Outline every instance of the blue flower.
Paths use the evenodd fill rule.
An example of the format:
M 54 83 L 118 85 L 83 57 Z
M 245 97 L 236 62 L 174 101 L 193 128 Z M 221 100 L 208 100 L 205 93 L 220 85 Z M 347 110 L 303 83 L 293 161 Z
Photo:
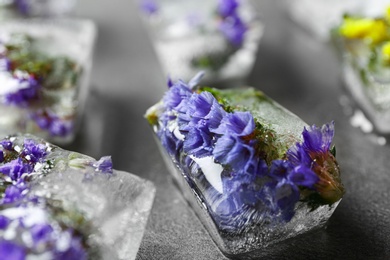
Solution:
M 232 135 L 224 135 L 216 141 L 214 149 L 212 153 L 216 160 L 220 163 L 224 165 L 230 166 L 234 171 L 241 172 L 247 172 L 253 170 L 257 164 L 257 161 L 255 157 L 255 151 L 253 145 L 245 143 L 240 137 Z
M 157 133 L 162 145 L 167 151 L 171 156 L 176 156 L 179 152 L 183 145 L 183 141 L 177 138 L 169 129 L 164 128 L 157 132 Z
M 224 19 L 221 24 L 220 23 L 219 29 L 228 41 L 233 45 L 237 47 L 239 47 L 243 44 L 246 31 L 247 31 L 247 26 L 243 23 L 241 19 L 238 15 L 233 15 L 235 16 L 230 16 Z
M 0 240 L 0 254 L 2 258 L 2 259 L 17 260 L 25 260 L 26 255 L 25 248 L 21 246 L 14 242 L 5 240 Z
M 11 62 L 9 58 L 5 57 L 0 57 L 0 71 L 6 71 L 10 72 L 11 70 Z
M 12 151 L 13 149 L 13 144 L 10 140 L 6 139 L 4 139 L 0 141 L 0 146 L 1 144 L 3 148 L 9 151 Z
M 213 146 L 213 138 L 209 130 L 205 119 L 200 121 L 205 123 L 203 124 L 199 124 L 195 127 L 191 128 L 187 134 L 185 140 L 183 144 L 183 148 L 184 152 L 189 153 L 187 154 L 193 155 L 199 158 L 206 156 L 210 156 L 212 154 Z
M 10 220 L 6 217 L 2 215 L 0 215 L 0 230 L 4 230 L 8 225 L 10 222 Z
M 40 110 L 30 115 L 30 116 L 42 130 L 47 130 L 51 136 L 59 136 L 63 137 L 67 136 L 72 133 L 74 126 L 73 127 L 73 122 L 71 120 L 63 119 L 59 117 L 54 113 L 48 110 Z
M 49 242 L 52 238 L 51 236 L 53 232 L 54 231 L 52 226 L 48 224 L 44 223 L 46 224 L 37 224 L 31 227 L 30 229 L 30 233 L 34 243 L 36 246 L 40 244 L 41 243 L 45 243 Z
M 187 103 L 187 110 L 185 115 L 178 116 L 181 119 L 178 124 L 182 127 L 180 129 L 185 131 L 194 127 L 198 124 L 199 121 L 203 120 L 203 122 L 207 124 L 207 126 L 210 130 L 218 127 L 226 114 L 225 110 L 222 107 L 211 93 L 207 92 L 203 92 L 199 94 L 195 93 L 192 95 Z
M 140 6 L 141 10 L 145 13 L 149 15 L 153 15 L 157 13 L 159 10 L 159 8 L 155 0 L 142 0 Z
M 113 172 L 113 165 L 112 161 L 111 156 L 104 156 L 99 159 L 99 161 L 95 162 L 93 165 L 97 171 L 99 171 L 103 173 L 112 174 Z
M 14 2 L 20 13 L 24 15 L 28 15 L 30 11 L 30 3 L 29 5 L 28 0 L 14 0 Z
M 41 86 L 37 80 L 32 76 L 28 76 L 27 78 L 23 77 L 19 78 L 20 89 L 18 91 L 11 93 L 6 94 L 5 97 L 5 103 L 9 105 L 13 105 L 17 106 L 24 107 L 28 106 L 31 101 L 39 99 L 39 91 L 41 87 Z
M 20 183 L 17 185 L 11 185 L 6 188 L 3 199 L 1 204 L 9 204 L 17 202 L 23 199 L 24 197 L 24 192 L 27 188 L 25 184 L 24 183 Z
M 250 135 L 254 132 L 255 128 L 255 124 L 253 116 L 250 112 L 236 112 L 232 113 L 229 113 L 224 116 L 218 128 L 211 131 L 215 133 L 222 135 L 232 135 L 236 136 L 243 137 Z
M 269 175 L 274 179 L 278 181 L 282 181 L 287 180 L 288 182 L 297 186 L 300 186 L 312 189 L 314 189 L 314 185 L 320 180 L 315 173 L 311 170 L 305 166 L 301 165 L 294 166 L 290 161 L 284 160 L 273 160 L 271 166 Z
M 30 139 L 25 139 L 24 141 L 24 145 L 22 155 L 28 160 L 34 163 L 41 161 L 47 154 L 46 147 L 44 144 L 37 144 L 34 140 Z
M 191 89 L 182 81 L 178 81 L 171 86 L 168 92 L 164 95 L 163 100 L 164 107 L 169 111 L 170 110 L 174 110 L 181 111 L 181 109 L 185 109 L 185 105 L 182 101 L 186 101 L 191 97 L 192 93 Z
M 237 9 L 239 5 L 237 1 L 238 0 L 218 0 L 218 9 L 217 7 L 218 13 L 223 18 L 231 16 L 235 14 Z
M 27 173 L 27 174 L 32 172 L 33 171 L 33 167 L 29 164 L 25 164 L 21 159 L 22 158 L 18 158 L 11 161 L 4 164 L 5 165 L 0 166 L 0 173 L 1 173 L 9 177 L 14 181 L 18 181 L 21 177 L 23 174 Z

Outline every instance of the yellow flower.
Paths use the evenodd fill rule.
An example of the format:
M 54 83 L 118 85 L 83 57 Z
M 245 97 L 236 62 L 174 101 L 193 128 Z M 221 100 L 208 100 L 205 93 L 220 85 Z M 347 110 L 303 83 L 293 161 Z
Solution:
M 384 41 L 390 38 L 386 22 L 382 19 L 357 18 L 345 17 L 342 25 L 340 26 L 339 31 L 341 35 L 347 38 L 356 39 L 363 39 L 367 41 L 372 44 Z
M 382 47 L 381 50 L 382 54 L 382 58 L 384 62 L 384 63 L 389 64 L 390 64 L 390 42 L 386 42 Z

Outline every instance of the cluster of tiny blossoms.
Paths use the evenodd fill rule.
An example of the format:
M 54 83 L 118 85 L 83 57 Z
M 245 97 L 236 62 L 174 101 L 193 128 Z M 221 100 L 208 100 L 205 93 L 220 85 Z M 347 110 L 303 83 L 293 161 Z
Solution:
M 320 156 L 329 152 L 330 147 L 334 133 L 334 123 L 319 128 L 315 126 L 309 127 L 303 131 L 303 142 L 295 145 L 288 150 L 284 159 L 273 160 L 269 164 L 257 154 L 259 140 L 255 136 L 256 123 L 251 113 L 247 111 L 226 112 L 224 108 L 210 92 L 204 91 L 199 93 L 191 89 L 198 83 L 199 77 L 194 79 L 188 84 L 182 81 L 168 83 L 170 88 L 163 98 L 161 113 L 158 117 L 159 122 L 158 135 L 163 145 L 171 156 L 178 162 L 183 153 L 190 158 L 198 158 L 211 157 L 219 164 L 230 171 L 222 173 L 223 193 L 223 201 L 211 207 L 215 216 L 216 221 L 225 221 L 221 217 L 225 216 L 229 217 L 249 208 L 260 208 L 270 216 L 287 222 L 294 216 L 294 207 L 300 198 L 300 189 L 315 191 L 315 185 L 320 179 L 314 171 L 316 164 L 313 156 Z
M 238 11 L 239 7 L 240 7 L 239 0 L 218 0 L 217 7 L 216 6 L 218 16 L 219 26 L 218 26 L 220 31 L 228 41 L 231 44 L 236 47 L 240 47 L 244 41 L 244 37 L 247 27 L 241 18 Z M 155 0 L 142 0 L 140 6 L 141 10 L 148 15 L 154 15 L 158 14 L 159 10 L 159 6 Z
M 47 208 L 48 203 L 44 198 L 30 194 L 31 182 L 44 174 L 50 174 L 50 170 L 53 166 L 45 159 L 53 148 L 48 144 L 38 143 L 32 139 L 25 139 L 22 145 L 17 144 L 15 137 L 0 140 L 0 177 L 4 191 L 1 195 L 0 208 L 0 255 L 5 259 L 23 260 L 29 257 L 41 257 L 44 259 L 87 259 L 87 252 L 84 244 L 86 238 L 78 231 L 57 222 L 53 216 L 51 210 Z M 97 171 L 104 173 L 112 173 L 112 163 L 110 157 L 103 157 L 102 159 L 89 165 Z
M 42 79 L 31 73 L 18 69 L 16 65 L 7 55 L 7 38 L 12 36 L 0 38 L 0 84 L 2 88 L 0 91 L 0 102 L 8 106 L 16 106 L 22 109 L 29 109 L 29 107 L 33 107 L 35 102 L 39 102 L 41 99 L 42 83 Z M 30 118 L 34 120 L 40 129 L 48 131 L 51 136 L 61 136 L 63 137 L 69 135 L 73 129 L 73 122 L 65 120 L 60 118 L 50 111 L 41 109 L 41 110 L 30 113 Z

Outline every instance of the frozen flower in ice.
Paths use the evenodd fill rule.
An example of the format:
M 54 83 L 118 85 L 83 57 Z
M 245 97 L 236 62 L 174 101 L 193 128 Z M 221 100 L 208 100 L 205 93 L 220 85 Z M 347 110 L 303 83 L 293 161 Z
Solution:
M 47 154 L 46 147 L 44 144 L 36 143 L 34 140 L 30 139 L 25 139 L 22 153 L 24 157 L 25 158 L 30 161 L 34 163 L 41 161 L 46 155 Z
M 212 131 L 213 132 L 217 134 L 223 135 L 225 134 L 237 136 L 242 137 L 247 136 L 252 134 L 255 129 L 255 123 L 252 114 L 249 112 L 236 112 L 232 113 L 227 113 L 225 117 L 223 118 L 219 127 Z
M 221 164 L 230 166 L 234 170 L 238 172 L 244 172 L 252 171 L 257 163 L 257 158 L 255 158 L 255 154 L 254 145 L 251 143 L 246 143 L 243 139 L 238 136 L 230 135 L 224 135 L 217 140 L 214 148 L 212 153 L 216 160 Z
M 218 14 L 221 15 L 222 17 L 226 17 L 234 15 L 239 5 L 237 1 L 238 0 L 218 0 L 218 8 L 217 6 Z
M 18 181 L 21 177 L 22 175 L 27 173 L 27 174 L 32 172 L 33 170 L 32 166 L 23 162 L 21 158 L 17 158 L 0 166 L 0 173 L 1 173 L 9 177 L 14 181 Z
M 18 82 L 18 86 L 16 91 L 8 93 L 5 95 L 4 100 L 5 103 L 10 105 L 21 106 L 23 107 L 28 105 L 31 101 L 36 100 L 38 100 L 39 96 L 39 90 L 41 86 L 37 80 L 32 76 L 31 75 L 25 76 L 27 75 L 22 75 L 19 77 L 17 77 Z
M 180 109 L 186 104 L 182 104 L 182 102 L 187 100 L 192 94 L 192 92 L 188 86 L 187 84 L 182 81 L 178 81 L 172 85 L 167 93 L 164 95 L 163 100 L 164 105 L 168 111 L 169 110 L 174 109 L 180 111 Z
M 157 13 L 159 9 L 159 8 L 155 0 L 142 0 L 140 4 L 140 7 L 143 12 L 149 15 L 153 15 Z
M 15 242 L 2 239 L 1 241 L 0 239 L 0 254 L 2 258 L 2 259 L 19 260 L 25 260 L 26 256 L 25 248 L 24 248 Z
M 72 132 L 73 128 L 73 122 L 74 121 L 63 118 L 61 118 L 54 113 L 48 110 L 39 110 L 31 115 L 31 117 L 41 129 L 46 130 L 48 130 L 51 136 L 61 136 L 63 137 L 68 135 Z
M 0 141 L 0 143 L 4 149 L 8 150 L 9 151 L 13 150 L 13 144 L 10 140 L 6 139 L 4 139 Z
M 30 6 L 29 5 L 28 0 L 14 0 L 14 2 L 16 6 L 21 14 L 26 15 L 29 13 Z
M 360 18 L 352 17 L 345 17 L 343 22 L 339 29 L 339 33 L 343 36 L 347 38 L 354 39 L 364 39 L 370 43 L 375 44 L 381 42 L 390 38 L 390 34 L 389 34 L 387 22 L 383 19 Z
M 307 129 L 305 128 L 302 134 L 303 138 L 303 142 L 299 143 L 292 147 L 287 151 L 287 155 L 288 159 L 295 168 L 297 172 L 301 169 L 301 172 L 306 171 L 307 173 L 311 171 L 318 176 L 319 180 L 314 186 L 323 199 L 324 203 L 332 204 L 340 199 L 344 192 L 344 189 L 340 181 L 340 174 L 338 165 L 333 155 L 330 150 L 330 148 L 334 134 L 334 124 L 333 122 L 320 127 L 312 126 Z
M 101 172 L 104 173 L 112 174 L 113 172 L 112 166 L 113 167 L 111 156 L 103 156 L 105 157 L 101 157 L 98 161 L 93 164 L 93 168 L 94 166 L 96 170 Z
M 206 156 L 210 156 L 212 152 L 213 148 L 213 139 L 211 134 L 210 136 L 210 132 L 206 124 L 200 124 L 196 127 L 191 128 L 187 135 L 186 133 L 186 138 L 183 145 L 183 150 L 188 153 L 188 154 L 193 155 L 199 158 Z M 203 123 L 206 120 L 202 120 Z
M 17 202 L 21 200 L 24 196 L 24 192 L 26 189 L 27 188 L 25 184 L 21 182 L 20 181 L 18 185 L 11 185 L 6 188 L 2 202 L 0 204 L 9 204 Z
M 187 103 L 187 117 L 190 118 L 190 128 L 195 125 L 201 120 L 204 119 L 208 121 L 204 121 L 209 129 L 213 129 L 218 127 L 222 119 L 226 113 L 222 107 L 211 93 L 207 92 L 203 92 L 199 94 L 194 93 L 191 97 Z M 185 125 L 184 129 L 187 127 Z
M 242 45 L 244 41 L 245 34 L 247 30 L 247 27 L 238 15 L 234 15 L 228 17 L 223 20 L 219 27 L 220 30 L 229 42 L 233 45 L 238 47 Z
M 11 71 L 11 62 L 9 58 L 5 57 L 0 57 L 0 72 L 5 71 L 3 72 L 7 72 Z M 1 49 L 1 44 L 0 47 Z

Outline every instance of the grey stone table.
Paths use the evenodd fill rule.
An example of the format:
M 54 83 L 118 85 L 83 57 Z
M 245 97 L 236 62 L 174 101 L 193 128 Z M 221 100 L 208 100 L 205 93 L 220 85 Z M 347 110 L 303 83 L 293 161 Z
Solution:
M 310 124 L 320 124 L 334 120 L 336 124 L 335 142 L 337 146 L 337 155 L 342 171 L 342 176 L 347 192 L 343 200 L 329 222 L 327 229 L 290 242 L 277 252 L 271 253 L 267 259 L 390 259 L 390 144 L 380 146 L 375 143 L 373 137 L 365 134 L 350 125 L 348 116 L 344 113 L 339 101 L 344 92 L 339 77 L 339 62 L 330 45 L 316 41 L 298 26 L 291 22 L 283 10 L 281 1 L 258 0 L 256 4 L 265 25 L 265 34 L 260 44 L 255 67 L 248 80 L 248 84 L 259 88 Z M 138 255 L 139 260 L 162 259 L 225 259 L 213 242 L 193 212 L 182 198 L 170 178 L 152 137 L 151 131 L 143 117 L 145 110 L 160 98 L 165 90 L 165 77 L 162 73 L 146 33 L 138 16 L 132 0 L 80 0 L 75 12 L 77 16 L 93 19 L 97 24 L 99 32 L 94 59 L 91 90 L 81 131 L 75 143 L 68 148 L 97 157 L 109 154 L 113 156 L 115 168 L 132 172 L 153 181 L 157 187 L 156 199 Z

